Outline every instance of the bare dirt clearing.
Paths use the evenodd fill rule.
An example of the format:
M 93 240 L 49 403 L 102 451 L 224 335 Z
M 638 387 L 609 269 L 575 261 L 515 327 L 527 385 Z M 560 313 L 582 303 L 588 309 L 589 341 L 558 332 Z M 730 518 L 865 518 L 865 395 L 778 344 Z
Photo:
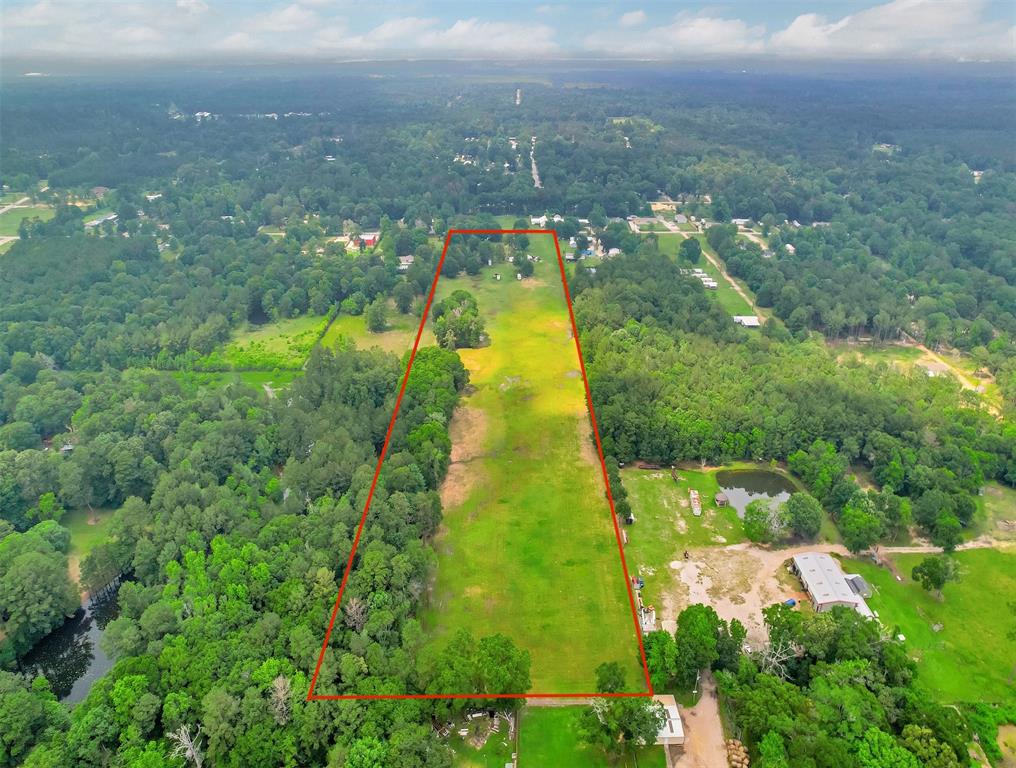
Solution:
M 710 672 L 706 672 L 702 679 L 702 693 L 700 699 L 693 707 L 681 709 L 687 736 L 682 752 L 674 763 L 674 768 L 714 768 L 727 764 L 723 730 L 719 711 L 715 680 Z
M 462 504 L 468 497 L 476 482 L 476 469 L 469 466 L 470 461 L 483 455 L 484 440 L 487 432 L 487 416 L 483 410 L 463 405 L 456 409 L 449 427 L 449 432 L 452 442 L 451 463 L 439 493 L 443 507 Z

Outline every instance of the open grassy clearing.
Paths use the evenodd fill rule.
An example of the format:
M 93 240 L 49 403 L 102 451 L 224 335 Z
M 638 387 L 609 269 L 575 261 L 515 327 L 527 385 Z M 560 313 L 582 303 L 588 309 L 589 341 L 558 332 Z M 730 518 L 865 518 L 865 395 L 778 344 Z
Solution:
M 114 510 L 99 508 L 89 511 L 86 507 L 67 511 L 59 523 L 70 531 L 70 547 L 68 553 L 68 570 L 71 580 L 76 583 L 80 583 L 80 568 L 82 559 L 91 552 L 93 548 L 105 538 Z
M 85 508 L 81 508 L 68 511 L 59 523 L 70 531 L 71 539 L 69 554 L 82 558 L 88 554 L 106 535 L 114 510 L 110 509 L 95 509 L 94 513 Z
M 306 315 L 249 327 L 234 335 L 231 341 L 205 358 L 204 364 L 220 364 L 226 367 L 255 369 L 263 371 L 278 368 L 297 369 L 301 367 L 327 324 L 327 318 L 319 315 Z
M 945 351 L 935 353 L 951 368 L 944 366 L 919 347 L 889 344 L 829 342 L 829 346 L 841 363 L 857 360 L 869 365 L 885 364 L 905 373 L 933 371 L 937 375 L 947 375 L 960 380 L 970 389 L 975 390 L 978 396 L 991 407 L 1001 410 L 1002 404 L 1001 392 L 993 378 L 978 369 L 976 362 L 967 355 Z
M 579 741 L 577 726 L 583 707 L 579 706 L 559 707 L 527 707 L 522 714 L 519 736 L 519 768 L 542 767 L 571 768 L 665 768 L 666 760 L 662 747 L 650 746 L 636 751 L 635 756 L 611 762 L 598 751 L 589 748 Z
M 715 292 L 723 308 L 733 315 L 757 314 L 756 310 L 736 291 L 732 288 L 726 277 L 707 259 L 702 257 L 700 266 L 712 277 L 716 280 L 719 286 Z M 694 235 L 699 241 L 704 252 L 712 256 L 721 266 L 724 262 L 709 244 L 704 234 Z M 739 285 L 746 295 L 754 301 L 754 295 L 744 282 L 731 277 Z
M 679 259 L 679 263 L 682 268 L 699 267 L 718 283 L 718 287 L 714 290 L 706 290 L 707 294 L 713 296 L 720 304 L 723 309 L 732 315 L 746 315 L 755 314 L 755 310 L 732 288 L 726 279 L 709 260 L 703 257 L 695 265 Z M 657 233 L 661 252 L 676 258 L 681 243 L 685 238 L 677 233 Z M 704 249 L 709 248 L 703 237 L 698 237 Z
M 986 484 L 983 496 L 977 497 L 977 511 L 972 528 L 972 537 L 985 534 L 989 535 L 996 539 L 1006 541 L 1016 541 L 1016 490 L 993 481 Z
M 343 338 L 352 341 L 357 348 L 364 349 L 375 347 L 400 355 L 410 350 L 414 342 L 420 319 L 416 314 L 399 314 L 393 302 L 389 302 L 387 330 L 378 334 L 367 330 L 365 315 L 338 315 L 320 341 L 321 345 L 330 349 Z M 421 346 L 436 344 L 429 323 L 421 338 Z
M 869 604 L 887 627 L 897 626 L 906 639 L 908 652 L 919 661 L 919 677 L 936 698 L 946 702 L 1001 701 L 1016 695 L 1016 656 L 1013 642 L 1006 634 L 1016 628 L 1016 615 L 1007 609 L 1005 596 L 1016 593 L 1016 553 L 989 549 L 960 551 L 954 555 L 960 567 L 960 581 L 946 585 L 942 602 L 910 579 L 911 569 L 925 557 L 919 554 L 894 555 L 893 559 L 903 578 L 899 583 L 889 571 L 863 559 L 844 561 L 848 570 L 862 574 L 876 590 Z
M 455 731 L 448 737 L 447 742 L 454 754 L 453 763 L 454 768 L 503 768 L 507 764 L 511 764 L 511 755 L 514 750 L 514 745 L 507 740 L 507 727 L 505 726 L 500 734 L 493 734 L 481 748 L 477 750 Z
M 175 371 L 171 374 L 187 388 L 211 387 L 216 388 L 226 387 L 231 384 L 243 384 L 262 391 L 266 384 L 276 393 L 285 389 L 296 378 L 303 375 L 303 371 L 289 370 L 278 370 L 268 371 L 259 371 L 195 372 L 185 371 Z
M 673 589 L 677 575 L 669 564 L 682 558 L 683 551 L 736 544 L 746 541 L 741 520 L 732 506 L 717 507 L 714 496 L 721 490 L 715 475 L 721 470 L 773 470 L 769 465 L 738 462 L 718 468 L 700 469 L 678 469 L 680 482 L 675 483 L 668 468 L 656 470 L 650 469 L 627 468 L 622 471 L 622 480 L 636 518 L 635 524 L 626 529 L 629 537 L 626 555 L 631 573 L 639 575 L 647 582 L 642 594 L 645 601 L 658 607 L 664 604 L 663 596 Z M 820 541 L 836 543 L 841 539 L 832 521 L 826 516 L 819 537 Z M 702 505 L 702 516 L 696 517 L 692 514 L 689 498 L 691 488 L 699 492 Z M 780 474 L 802 490 L 800 482 L 788 473 L 777 469 Z
M 51 219 L 56 214 L 49 206 L 17 207 L 0 214 L 0 236 L 17 236 L 22 219 L 29 219 L 38 218 L 44 221 Z
M 717 508 L 713 498 L 719 490 L 714 471 L 680 470 L 681 483 L 674 483 L 669 469 L 649 470 L 631 468 L 622 471 L 622 480 L 636 519 L 635 525 L 626 528 L 629 538 L 626 555 L 630 572 L 641 576 L 646 582 L 642 597 L 648 604 L 661 605 L 661 595 L 672 586 L 676 574 L 668 564 L 681 558 L 684 549 L 717 545 L 744 541 L 743 527 L 734 508 Z M 702 517 L 694 517 L 690 507 L 688 491 L 693 488 L 700 492 L 703 510 Z
M 463 287 L 476 297 L 492 343 L 485 348 L 459 350 L 471 376 L 472 393 L 465 398 L 452 424 L 453 462 L 442 491 L 445 523 L 435 542 L 439 562 L 422 618 L 431 647 L 440 647 L 447 635 L 464 627 L 478 637 L 501 632 L 532 654 L 532 690 L 544 692 L 580 692 L 593 690 L 597 665 L 613 660 L 623 664 L 631 690 L 645 689 L 636 635 L 597 455 L 590 439 L 585 396 L 551 237 L 535 236 L 530 250 L 543 257 L 532 280 L 494 280 L 492 274 L 510 272 L 502 265 L 486 268 L 476 277 L 440 281 L 440 296 Z

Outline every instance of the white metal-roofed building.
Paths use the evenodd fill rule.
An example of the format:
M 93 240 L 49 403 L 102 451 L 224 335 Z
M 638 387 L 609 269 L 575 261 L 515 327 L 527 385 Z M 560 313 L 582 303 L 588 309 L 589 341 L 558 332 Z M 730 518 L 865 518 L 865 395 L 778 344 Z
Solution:
M 684 745 L 685 735 L 678 705 L 673 695 L 655 695 L 653 699 L 664 707 L 666 718 L 657 736 L 656 744 L 667 747 Z
M 837 562 L 828 553 L 808 552 L 793 556 L 793 569 L 798 575 L 817 612 L 827 611 L 838 605 L 852 608 L 867 617 L 874 617 L 872 612 L 861 595 L 857 593 Z

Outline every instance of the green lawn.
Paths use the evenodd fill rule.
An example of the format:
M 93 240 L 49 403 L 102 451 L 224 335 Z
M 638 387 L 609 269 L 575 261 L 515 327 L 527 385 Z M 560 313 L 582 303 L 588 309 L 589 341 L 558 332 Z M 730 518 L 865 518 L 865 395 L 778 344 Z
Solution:
M 848 570 L 862 574 L 876 591 L 869 604 L 887 627 L 897 626 L 905 636 L 909 654 L 919 660 L 919 678 L 939 700 L 947 702 L 994 702 L 1013 697 L 1016 691 L 1012 682 L 1016 673 L 1016 655 L 1013 642 L 1006 634 L 1016 628 L 1016 614 L 1006 608 L 1008 597 L 1016 593 L 1016 553 L 985 549 L 958 552 L 954 556 L 960 567 L 961 581 L 945 585 L 943 602 L 910 579 L 910 572 L 925 556 L 918 554 L 897 555 L 893 558 L 904 580 L 899 583 L 888 570 L 874 566 L 869 560 L 850 560 L 843 563 Z M 932 627 L 942 625 L 938 633 Z
M 635 525 L 626 528 L 629 538 L 626 553 L 627 564 L 632 575 L 638 574 L 646 581 L 642 598 L 649 604 L 660 605 L 664 594 L 672 585 L 675 575 L 668 563 L 680 559 L 685 548 L 712 546 L 744 541 L 743 526 L 733 507 L 717 508 L 713 498 L 719 490 L 714 471 L 679 470 L 680 483 L 674 483 L 669 469 L 649 470 L 631 468 L 622 470 L 622 480 L 636 519 Z M 693 515 L 689 503 L 689 488 L 699 490 L 704 512 L 700 518 Z
M 470 416 L 451 426 L 459 451 L 466 451 L 468 460 L 452 467 L 442 493 L 446 499 L 443 528 L 435 542 L 439 563 L 422 619 L 432 648 L 441 646 L 450 633 L 464 627 L 478 637 L 501 632 L 532 655 L 532 690 L 547 692 L 580 692 L 594 690 L 596 666 L 612 660 L 623 664 L 631 690 L 645 689 L 635 630 L 609 508 L 603 494 L 601 469 L 587 434 L 588 422 L 584 390 L 550 236 L 532 236 L 531 251 L 544 257 L 531 281 L 492 280 L 493 271 L 508 272 L 503 265 L 485 268 L 479 276 L 439 282 L 439 295 L 464 287 L 476 297 L 492 342 L 487 348 L 459 350 L 471 374 L 472 392 L 462 401 Z
M 511 762 L 511 755 L 513 751 L 513 745 L 508 741 L 506 724 L 502 724 L 501 733 L 492 735 L 481 749 L 477 750 L 455 731 L 448 737 L 448 743 L 454 753 L 453 768 L 503 768 L 506 764 Z
M 993 481 L 986 484 L 984 495 L 976 499 L 978 507 L 971 536 L 975 537 L 982 534 L 988 534 L 997 539 L 1008 541 L 1016 541 L 1016 490 Z
M 235 334 L 230 342 L 204 359 L 206 365 L 217 364 L 230 367 L 269 370 L 280 368 L 298 369 L 302 366 L 328 321 L 324 316 L 305 315 L 298 317 L 249 327 Z
M 0 244 L 0 255 L 5 253 L 12 248 L 16 240 L 10 240 Z
M 666 760 L 662 747 L 652 746 L 637 750 L 634 758 L 628 757 L 615 761 L 609 761 L 601 752 L 591 749 L 580 742 L 577 731 L 577 723 L 583 708 L 579 706 L 562 707 L 527 707 L 522 714 L 519 736 L 519 768 L 633 768 L 664 768 Z
M 696 265 L 683 261 L 679 262 L 682 268 L 699 267 L 717 282 L 719 288 L 707 290 L 707 294 L 714 297 L 727 312 L 732 315 L 746 315 L 755 314 L 755 310 L 734 290 L 720 272 L 703 256 Z M 676 258 L 681 243 L 685 238 L 677 233 L 657 234 L 661 252 Z M 712 250 L 708 245 L 703 235 L 696 236 L 700 241 L 704 250 L 708 249 L 711 254 Z
M 699 266 L 718 283 L 718 290 L 708 292 L 717 294 L 717 299 L 725 310 L 732 315 L 745 315 L 756 314 L 756 310 L 737 293 L 722 274 L 704 255 L 700 260 Z M 709 244 L 704 234 L 695 235 L 701 244 L 703 251 L 713 256 L 720 264 L 724 263 Z M 738 283 L 749 297 L 755 298 L 752 293 L 742 281 Z
M 19 227 L 23 219 L 39 218 L 44 221 L 51 219 L 55 215 L 53 209 L 47 206 L 36 206 L 32 207 L 16 208 L 0 214 L 0 236 L 17 236 L 19 232 Z
M 105 536 L 114 510 L 108 509 L 96 509 L 93 523 L 89 522 L 90 514 L 87 508 L 83 508 L 68 511 L 61 520 L 60 524 L 68 529 L 71 535 L 70 555 L 82 558 L 90 552 Z
M 393 302 L 389 302 L 388 327 L 383 333 L 373 333 L 367 330 L 365 315 L 338 315 L 321 340 L 321 344 L 327 348 L 333 347 L 340 338 L 350 339 L 359 348 L 378 347 L 386 351 L 401 355 L 412 348 L 418 328 L 420 318 L 412 314 L 399 314 Z M 433 345 L 435 341 L 429 323 L 421 339 L 420 346 Z

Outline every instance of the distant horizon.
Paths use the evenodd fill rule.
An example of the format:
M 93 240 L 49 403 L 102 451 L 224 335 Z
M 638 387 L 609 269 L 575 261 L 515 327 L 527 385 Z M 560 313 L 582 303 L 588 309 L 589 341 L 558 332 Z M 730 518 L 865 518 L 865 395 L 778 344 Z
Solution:
M 536 57 L 520 60 L 495 56 L 381 56 L 350 58 L 314 56 L 276 56 L 253 59 L 237 56 L 204 56 L 181 55 L 141 59 L 75 56 L 45 60 L 27 56 L 0 56 L 0 81 L 60 79 L 109 75 L 145 77 L 164 75 L 259 73 L 265 75 L 276 73 L 291 76 L 303 73 L 317 75 L 333 71 L 352 71 L 373 66 L 392 69 L 418 67 L 430 70 L 467 66 L 479 73 L 492 68 L 501 68 L 507 77 L 516 72 L 522 80 L 537 72 L 641 69 L 718 74 L 771 75 L 891 77 L 943 73 L 956 76 L 1009 77 L 1016 75 L 1016 61 L 955 61 L 944 59 L 786 59 L 760 56 L 723 57 L 688 59 L 602 57 L 595 55 Z M 133 67 L 129 73 L 122 72 L 123 64 Z M 470 76 L 461 70 L 450 74 Z
M 253 63 L 281 61 L 497 60 L 703 62 L 734 58 L 795 62 L 937 62 L 1016 63 L 1016 6 L 1006 0 L 784 0 L 772 4 L 730 0 L 721 5 L 682 1 L 550 3 L 524 0 L 505 6 L 450 0 L 357 7 L 343 0 L 281 0 L 271 3 L 242 0 L 111 0 L 98 9 L 80 0 L 10 0 L 0 15 L 0 36 L 5 62 L 26 60 L 43 69 L 65 63 L 210 62 Z

